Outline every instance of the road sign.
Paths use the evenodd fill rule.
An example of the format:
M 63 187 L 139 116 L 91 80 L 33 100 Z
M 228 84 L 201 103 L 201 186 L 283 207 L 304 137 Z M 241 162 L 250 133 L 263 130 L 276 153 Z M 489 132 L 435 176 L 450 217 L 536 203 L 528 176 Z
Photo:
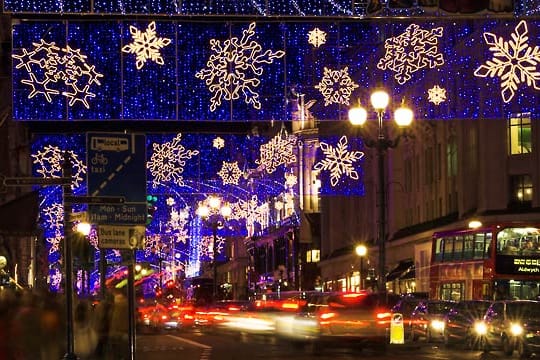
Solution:
M 99 248 L 124 249 L 133 249 L 138 248 L 140 249 L 144 247 L 145 230 L 146 230 L 145 226 L 127 226 L 117 225 L 113 226 L 105 225 L 98 225 L 98 244 Z
M 121 196 L 114 197 L 112 196 L 65 196 L 64 199 L 65 202 L 76 204 L 121 204 L 125 203 L 125 198 Z
M 109 133 L 87 133 L 87 159 L 88 169 L 87 173 L 88 197 L 97 198 L 116 197 L 124 197 L 124 202 L 114 203 L 103 201 L 88 201 L 89 221 L 96 224 L 111 225 L 142 225 L 146 223 L 147 210 L 146 199 L 146 142 L 145 135 L 141 134 Z
M 3 182 L 5 186 L 21 186 L 44 185 L 66 185 L 71 184 L 72 180 L 71 178 L 65 178 L 61 177 L 55 178 L 50 178 L 28 177 L 6 177 Z

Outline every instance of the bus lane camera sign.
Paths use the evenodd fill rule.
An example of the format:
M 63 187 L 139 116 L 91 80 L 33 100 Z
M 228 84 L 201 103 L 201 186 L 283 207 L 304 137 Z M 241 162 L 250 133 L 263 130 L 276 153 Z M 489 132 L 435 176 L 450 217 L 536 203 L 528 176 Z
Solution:
M 146 192 L 146 140 L 144 134 L 109 133 L 87 133 L 87 172 L 88 196 L 95 197 L 122 197 L 126 200 L 122 204 L 102 203 L 92 203 L 88 205 L 88 222 L 99 225 L 145 225 L 147 213 Z

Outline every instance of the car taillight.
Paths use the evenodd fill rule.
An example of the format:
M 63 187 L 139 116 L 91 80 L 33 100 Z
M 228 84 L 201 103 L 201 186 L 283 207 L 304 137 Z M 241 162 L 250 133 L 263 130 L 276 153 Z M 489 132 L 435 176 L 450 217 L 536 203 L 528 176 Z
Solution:
M 283 303 L 282 304 L 282 308 L 285 310 L 297 310 L 299 308 L 299 304 L 298 303 L 290 302 L 285 302 Z
M 163 320 L 167 320 L 168 316 L 166 315 L 162 315 L 161 318 Z
M 332 312 L 324 312 L 319 315 L 319 319 L 320 325 L 322 325 L 329 324 L 332 318 L 336 317 L 336 313 Z
M 382 325 L 390 323 L 391 318 L 391 314 L 392 313 L 384 311 L 386 312 L 377 312 L 375 316 L 376 316 L 377 325 L 378 324 Z

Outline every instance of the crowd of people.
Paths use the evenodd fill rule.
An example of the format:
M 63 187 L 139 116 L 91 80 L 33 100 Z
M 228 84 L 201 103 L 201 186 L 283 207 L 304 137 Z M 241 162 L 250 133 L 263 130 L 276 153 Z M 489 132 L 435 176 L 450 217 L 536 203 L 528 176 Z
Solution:
M 0 360 L 59 360 L 66 354 L 67 348 L 66 304 L 64 295 L 30 289 L 18 290 L 3 287 L 0 291 Z M 125 295 L 121 290 L 106 295 L 103 300 L 83 299 L 75 298 L 73 304 L 73 324 L 74 352 L 80 360 L 92 360 L 96 359 L 111 360 L 129 359 L 128 330 L 128 303 Z

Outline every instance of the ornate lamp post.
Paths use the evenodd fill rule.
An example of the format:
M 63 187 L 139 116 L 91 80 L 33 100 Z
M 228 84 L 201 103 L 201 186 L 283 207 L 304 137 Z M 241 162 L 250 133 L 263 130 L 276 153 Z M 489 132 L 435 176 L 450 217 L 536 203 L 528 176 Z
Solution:
M 211 195 L 201 202 L 200 202 L 196 211 L 196 214 L 208 223 L 212 227 L 213 241 L 213 260 L 212 264 L 213 272 L 213 294 L 214 302 L 217 298 L 218 292 L 217 259 L 218 251 L 217 246 L 217 230 L 224 226 L 225 221 L 230 217 L 232 210 L 228 204 L 223 202 L 221 198 L 215 195 Z
M 379 211 L 378 233 L 377 240 L 379 248 L 379 265 L 378 290 L 385 294 L 386 292 L 386 275 L 385 271 L 386 253 L 386 214 L 387 208 L 386 199 L 385 154 L 388 149 L 394 148 L 398 145 L 401 134 L 391 140 L 388 134 L 386 122 L 384 120 L 384 114 L 389 102 L 389 94 L 383 90 L 377 90 L 372 93 L 370 98 L 372 106 L 377 115 L 378 125 L 377 137 L 375 139 L 363 138 L 365 145 L 376 149 L 378 168 L 378 189 Z M 401 128 L 405 128 L 411 124 L 414 116 L 412 110 L 406 107 L 402 101 L 401 106 L 394 112 L 394 119 L 397 125 Z M 358 126 L 362 126 L 366 123 L 367 117 L 367 110 L 360 106 L 349 110 L 349 119 L 352 125 Z
M 360 290 L 364 290 L 364 284 L 363 280 L 364 272 L 363 260 L 367 253 L 367 248 L 364 244 L 360 244 L 355 247 L 355 251 L 357 255 L 358 255 L 360 259 L 359 274 L 359 282 Z

